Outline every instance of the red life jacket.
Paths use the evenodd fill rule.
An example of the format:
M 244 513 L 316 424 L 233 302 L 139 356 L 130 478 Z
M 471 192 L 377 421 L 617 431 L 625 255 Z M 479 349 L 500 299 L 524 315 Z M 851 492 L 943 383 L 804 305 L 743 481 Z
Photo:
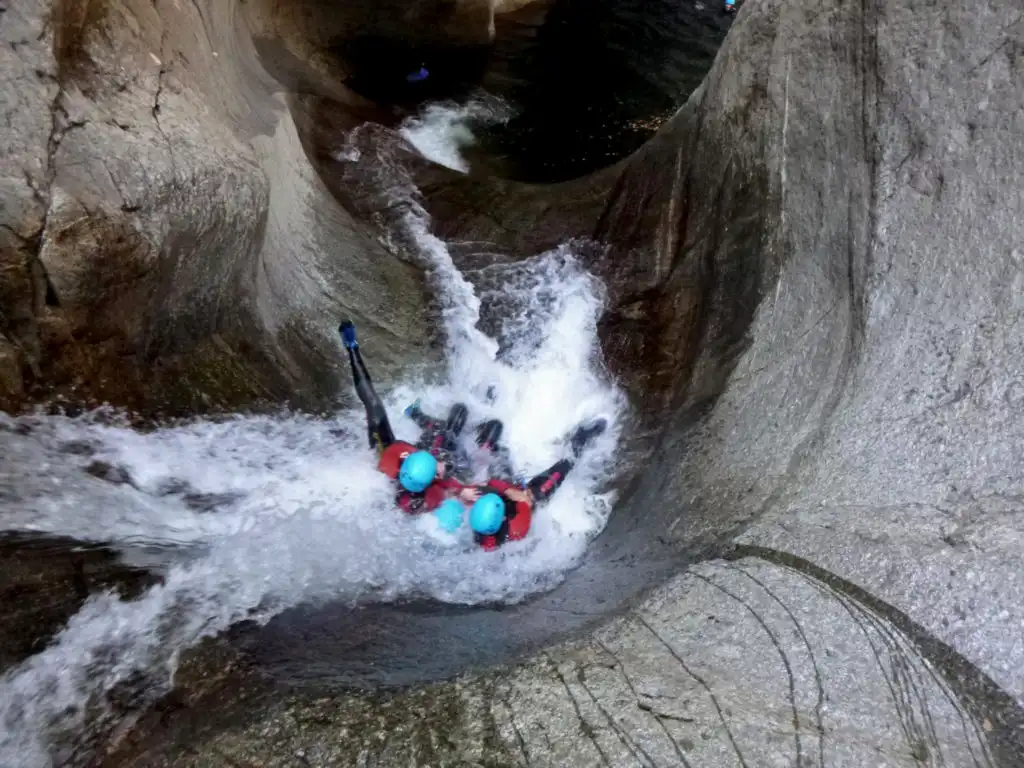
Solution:
M 400 441 L 396 441 L 384 449 L 379 456 L 378 469 L 387 476 L 394 480 L 398 479 L 400 467 L 406 457 L 419 449 L 408 443 Z
M 422 493 L 413 493 L 399 487 L 397 503 L 406 513 L 415 515 L 435 509 L 447 498 L 459 492 L 464 486 L 453 477 L 433 481 Z M 394 480 L 398 479 L 401 464 L 407 456 L 422 449 L 401 441 L 397 441 L 389 446 L 381 453 L 378 464 L 379 471 Z
M 532 505 L 528 501 L 516 502 L 512 505 L 513 513 L 509 515 L 507 503 L 505 522 L 496 534 L 477 537 L 478 542 L 486 551 L 493 551 L 506 541 L 514 541 L 523 539 L 528 534 L 532 520 Z M 484 486 L 478 488 L 482 494 L 494 491 L 500 495 L 510 488 L 516 487 L 510 482 L 491 478 Z M 508 501 L 503 495 L 503 500 Z

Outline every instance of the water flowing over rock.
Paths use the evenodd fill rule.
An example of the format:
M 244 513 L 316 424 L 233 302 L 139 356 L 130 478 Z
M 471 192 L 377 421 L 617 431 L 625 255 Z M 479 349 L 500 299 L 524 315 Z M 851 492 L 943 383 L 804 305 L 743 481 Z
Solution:
M 1017 564 L 1024 526 L 1021 298 L 1024 282 L 1024 18 L 1015 0 L 828 2 L 747 0 L 701 89 L 643 149 L 615 166 L 578 181 L 532 187 L 410 163 L 435 229 L 472 280 L 485 286 L 488 253 L 521 259 L 573 237 L 610 294 L 601 332 L 605 356 L 631 397 L 637 422 L 614 516 L 579 570 L 554 592 L 517 606 L 446 613 L 422 607 L 367 609 L 325 664 L 347 684 L 365 683 L 386 666 L 403 682 L 444 678 L 440 671 L 487 662 L 479 637 L 533 654 L 520 664 L 394 692 L 295 691 L 284 697 L 270 660 L 212 683 L 184 681 L 180 710 L 150 718 L 104 760 L 109 766 L 475 765 L 1016 765 L 1022 761 L 1024 579 Z M 341 207 L 304 154 L 310 135 L 265 72 L 253 69 L 259 40 L 276 78 L 345 104 L 352 115 L 371 107 L 337 86 L 315 13 L 270 13 L 271 5 L 160 3 L 121 17 L 128 0 L 77 20 L 85 47 L 61 44 L 68 18 L 46 25 L 41 2 L 5 9 L 3 74 L 25 103 L 10 106 L 6 153 L 18 164 L 4 179 L 3 361 L 20 360 L 31 380 L 97 382 L 134 366 L 159 401 L 183 380 L 188 391 L 239 403 L 260 395 L 318 405 L 334 394 L 328 317 L 344 309 L 367 321 L 384 380 L 428 341 L 420 320 L 428 302 L 419 269 L 374 241 L 371 227 Z M 264 636 L 279 647 L 301 642 L 301 630 L 283 623 Z M 1 382 L 14 394 L 27 386 L 8 364 Z M 568 642 L 540 648 L 569 630 L 585 630 Z

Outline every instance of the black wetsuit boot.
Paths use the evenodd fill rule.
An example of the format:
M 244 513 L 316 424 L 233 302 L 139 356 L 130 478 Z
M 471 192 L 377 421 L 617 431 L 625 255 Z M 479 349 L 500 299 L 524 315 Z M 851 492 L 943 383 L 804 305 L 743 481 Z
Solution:
M 478 446 L 485 448 L 492 451 L 496 450 L 500 442 L 503 431 L 503 425 L 501 420 L 493 419 L 480 424 L 477 428 L 476 442 Z
M 503 424 L 500 420 L 492 419 L 481 424 L 477 427 L 476 444 L 491 454 L 487 472 L 489 477 L 515 481 L 515 472 L 508 449 L 500 442 L 503 432 Z
M 468 416 L 468 407 L 461 403 L 456 403 L 450 410 L 444 428 L 447 437 L 453 442 L 460 436 L 465 426 Z
M 530 480 L 527 486 L 538 502 L 548 499 L 560 486 L 575 465 L 575 461 L 571 459 L 562 459 L 547 470 L 539 474 Z M 607 429 L 607 421 L 602 418 L 578 427 L 570 439 L 570 443 L 574 458 L 578 459 L 584 448 Z
M 417 443 L 417 447 L 430 451 L 440 460 L 446 462 L 457 477 L 462 477 L 468 469 L 469 463 L 468 457 L 460 447 L 458 441 L 468 419 L 468 408 L 465 404 L 457 403 L 452 406 L 445 421 L 430 416 L 423 412 L 418 400 L 405 409 L 405 414 L 415 422 L 423 431 Z
M 607 427 L 607 422 L 605 418 L 600 418 L 580 426 L 574 433 L 570 441 L 571 447 L 574 457 L 578 458 L 585 447 L 597 437 L 603 433 Z
M 405 414 L 417 424 L 421 429 L 434 433 L 443 433 L 457 439 L 463 430 L 468 416 L 468 407 L 461 403 L 457 403 L 451 408 L 445 421 L 432 417 L 422 411 L 418 400 L 405 409 Z

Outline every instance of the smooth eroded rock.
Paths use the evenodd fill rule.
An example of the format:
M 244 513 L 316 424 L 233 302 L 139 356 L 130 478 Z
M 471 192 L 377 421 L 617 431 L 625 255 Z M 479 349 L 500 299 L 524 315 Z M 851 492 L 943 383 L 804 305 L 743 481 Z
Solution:
M 280 61 L 258 55 L 253 30 L 288 41 L 305 38 L 295 8 L 268 4 L 191 4 L 118 0 L 87 4 L 61 3 L 51 15 L 50 3 L 34 0 L 9 9 L 4 17 L 7 130 L 1 227 L 3 332 L 19 349 L 27 388 L 5 387 L 7 406 L 55 392 L 80 401 L 106 401 L 147 411 L 185 413 L 266 401 L 318 407 L 347 394 L 335 337 L 338 319 L 350 315 L 363 325 L 382 380 L 422 356 L 429 339 L 423 330 L 425 291 L 420 270 L 382 247 L 370 228 L 356 221 L 326 190 L 303 153 L 283 88 L 264 68 L 281 71 Z M 359 106 L 359 99 L 339 85 L 325 55 L 289 60 L 289 88 L 305 83 Z
M 616 620 L 584 641 L 557 646 L 516 667 L 405 692 L 370 695 L 295 695 L 275 698 L 265 682 L 242 673 L 231 682 L 233 694 L 221 693 L 211 723 L 208 699 L 181 710 L 174 730 L 127 745 L 104 764 L 137 768 L 259 765 L 276 768 L 303 762 L 316 766 L 410 765 L 657 766 L 868 765 L 877 762 L 910 768 L 925 764 L 984 766 L 1007 756 L 1002 738 L 1020 724 L 1012 703 L 1001 699 L 995 686 L 948 649 L 921 646 L 915 625 L 886 606 L 864 604 L 847 586 L 804 569 L 749 556 L 708 562 L 669 582 L 627 618 Z M 960 699 L 969 684 L 982 701 Z
M 103 548 L 59 537 L 19 535 L 0 536 L 0 557 L 3 563 L 0 578 L 0 670 L 6 670 L 42 649 L 53 634 L 60 630 L 91 594 L 112 589 L 131 598 L 156 581 L 143 570 L 120 563 L 116 554 Z M 4 489 L 0 487 L 0 497 L 7 501 Z

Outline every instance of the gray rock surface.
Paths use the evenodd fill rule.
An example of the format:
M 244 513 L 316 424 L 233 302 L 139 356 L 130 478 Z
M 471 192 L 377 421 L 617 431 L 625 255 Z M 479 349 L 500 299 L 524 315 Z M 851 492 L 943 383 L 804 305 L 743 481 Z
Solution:
M 369 228 L 356 222 L 328 193 L 303 152 L 282 86 L 266 72 L 290 64 L 291 87 L 300 79 L 357 105 L 359 100 L 322 74 L 330 69 L 305 49 L 307 63 L 297 69 L 287 46 L 302 37 L 312 19 L 271 4 L 146 2 L 131 0 L 75 5 L 30 0 L 5 8 L 1 22 L 5 117 L 0 264 L 4 270 L 0 320 L 7 343 L 3 392 L 13 395 L 56 391 L 80 400 L 99 399 L 143 409 L 183 412 L 283 398 L 311 408 L 330 401 L 342 382 L 333 332 L 343 313 L 363 322 L 382 378 L 423 355 L 424 286 L 420 270 L 383 248 Z M 283 43 L 276 59 L 258 56 L 254 38 L 274 32 Z
M 770 234 L 781 268 L 757 310 L 748 348 L 705 427 L 705 449 L 691 467 L 709 504 L 768 513 L 742 540 L 803 555 L 894 604 L 974 662 L 1021 702 L 1021 576 L 1010 553 L 1020 542 L 1022 419 L 1013 394 L 1021 388 L 1020 290 L 1024 277 L 1017 254 L 1024 239 L 1024 85 L 1021 55 L 1024 27 L 1019 5 L 998 3 L 886 4 L 803 20 L 795 6 L 780 7 L 779 38 L 765 84 L 782 133 L 764 137 L 780 203 L 779 226 Z M 746 29 L 773 5 L 763 3 L 747 9 Z M 724 68 L 742 37 L 738 34 L 719 62 Z M 941 56 L 924 52 L 943 39 Z
M 519 666 L 484 677 L 464 677 L 454 683 L 400 694 L 269 697 L 253 686 L 217 714 L 229 725 L 187 722 L 169 742 L 136 751 L 133 758 L 111 764 L 130 766 L 368 766 L 372 765 L 631 766 L 988 766 L 997 764 L 988 739 L 999 723 L 996 714 L 966 707 L 931 660 L 923 658 L 913 638 L 845 592 L 798 569 L 747 556 L 734 562 L 709 561 L 670 581 L 627 618 L 614 621 L 587 640 L 556 647 Z
M 610 283 L 612 307 L 605 321 L 605 352 L 636 398 L 661 399 L 646 415 L 661 427 L 657 453 L 686 457 L 682 462 L 657 461 L 622 508 L 673 509 L 665 523 L 681 542 L 714 538 L 760 520 L 741 540 L 802 554 L 872 588 L 977 662 L 1019 698 L 1018 573 L 1010 553 L 1022 538 L 1017 512 L 1021 509 L 1020 314 L 1024 96 L 1020 66 L 1024 20 L 1016 3 L 837 5 L 810 14 L 802 4 L 763 1 L 744 7 L 700 93 L 642 150 L 622 164 L 594 234 L 608 246 L 591 263 Z M 447 235 L 508 246 L 515 214 L 534 237 L 555 227 L 557 218 L 536 188 L 524 191 L 506 220 L 450 222 Z M 609 185 L 604 174 L 559 188 L 559 200 L 585 200 Z M 457 183 L 438 184 L 438 210 L 446 210 Z
M 134 596 L 154 581 L 144 570 L 130 568 L 119 562 L 116 554 L 99 547 L 87 548 L 74 541 L 52 537 L 4 536 L 0 537 L 0 552 L 4 565 L 0 577 L 0 672 L 4 671 L 45 647 L 47 637 L 58 631 L 81 606 L 92 592 L 113 588 L 128 596 Z

